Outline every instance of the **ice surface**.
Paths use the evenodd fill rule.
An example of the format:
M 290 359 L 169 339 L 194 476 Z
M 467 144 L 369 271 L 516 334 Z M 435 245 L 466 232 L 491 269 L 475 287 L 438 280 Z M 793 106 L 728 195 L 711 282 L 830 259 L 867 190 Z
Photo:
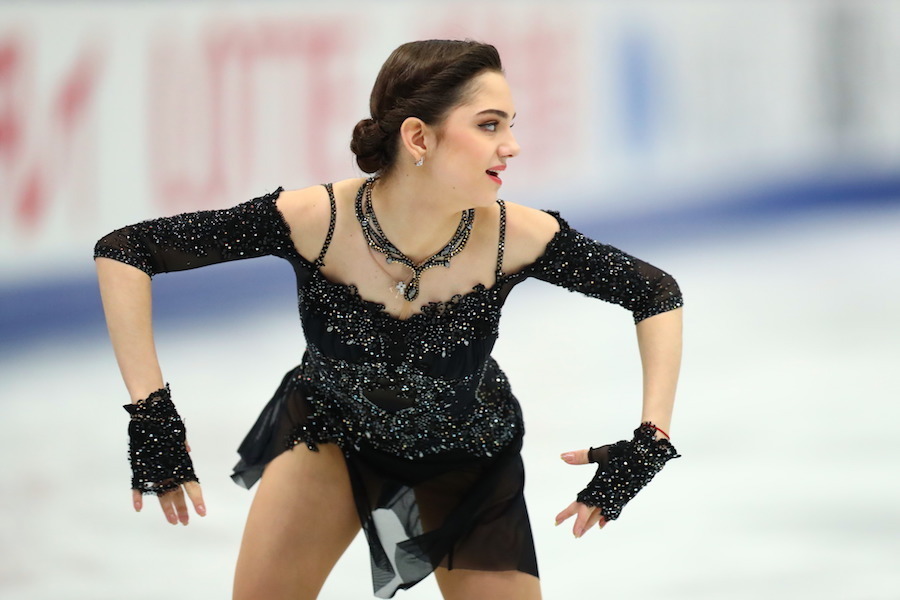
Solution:
M 575 541 L 568 526 L 553 527 L 552 520 L 591 476 L 591 469 L 566 466 L 557 456 L 563 451 L 628 438 L 639 417 L 640 373 L 633 328 L 626 312 L 534 281 L 519 287 L 508 302 L 495 355 L 510 376 L 526 415 L 527 493 L 546 598 L 673 599 L 900 599 L 900 398 L 900 334 L 897 299 L 900 294 L 900 209 L 831 214 L 632 251 L 676 274 L 686 296 L 685 359 L 672 433 L 682 458 L 673 462 L 626 508 L 620 520 Z M 124 392 L 105 333 L 28 348 L 0 362 L 0 454 L 6 462 L 0 492 L 0 597 L 27 600 L 91 599 L 227 598 L 244 520 L 252 495 L 229 481 L 235 448 L 282 376 L 300 357 L 300 330 L 293 313 L 257 313 L 192 326 L 160 327 L 157 341 L 165 372 L 185 420 L 210 514 L 186 527 L 166 525 L 151 499 L 140 516 L 131 511 L 126 455 Z M 359 537 L 334 571 L 320 597 L 327 599 L 371 598 L 367 554 Z M 439 599 L 433 578 L 397 598 Z

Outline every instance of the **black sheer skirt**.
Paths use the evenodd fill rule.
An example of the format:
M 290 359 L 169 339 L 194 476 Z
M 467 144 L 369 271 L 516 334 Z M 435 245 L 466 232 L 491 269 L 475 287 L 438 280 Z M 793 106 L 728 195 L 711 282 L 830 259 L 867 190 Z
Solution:
M 371 448 L 348 448 L 342 446 L 361 523 L 369 545 L 375 597 L 392 598 L 398 589 L 407 589 L 423 579 L 436 568 L 505 571 L 513 570 L 538 575 L 533 539 L 524 498 L 524 470 L 520 454 L 522 442 L 521 432 L 503 451 L 489 458 L 474 458 L 463 453 L 445 454 L 413 460 L 394 456 Z M 305 443 L 313 449 L 320 443 L 341 443 L 342 438 L 331 427 L 315 422 L 305 388 L 296 384 L 296 370 L 288 373 L 238 450 L 241 458 L 231 477 L 240 485 L 249 488 L 257 482 L 268 462 L 297 443 Z

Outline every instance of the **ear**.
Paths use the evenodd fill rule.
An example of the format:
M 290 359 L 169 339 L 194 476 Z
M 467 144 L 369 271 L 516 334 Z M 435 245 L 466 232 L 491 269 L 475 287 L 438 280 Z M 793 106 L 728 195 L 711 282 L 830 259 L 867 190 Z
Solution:
M 410 158 L 410 162 L 415 162 L 426 154 L 428 144 L 426 140 L 428 136 L 429 126 L 420 119 L 415 117 L 407 117 L 401 125 L 399 131 L 401 144 L 406 153 Z

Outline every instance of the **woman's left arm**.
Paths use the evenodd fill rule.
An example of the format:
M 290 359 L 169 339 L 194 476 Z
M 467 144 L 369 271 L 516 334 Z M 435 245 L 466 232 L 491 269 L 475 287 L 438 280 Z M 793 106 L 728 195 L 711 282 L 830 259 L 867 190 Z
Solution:
M 584 502 L 576 500 L 556 516 L 556 525 L 576 515 L 572 533 L 578 538 L 595 525 L 601 528 L 610 520 L 617 517 L 625 503 L 658 472 L 666 461 L 677 455 L 668 440 L 682 353 L 682 308 L 677 308 L 641 320 L 636 327 L 643 374 L 643 394 L 641 423 L 652 423 L 657 429 L 642 432 L 643 426 L 635 431 L 635 439 L 630 442 L 623 441 L 593 450 L 593 457 L 587 449 L 562 453 L 561 458 L 570 465 L 581 465 L 596 462 L 601 463 L 596 477 L 579 497 Z M 623 467 L 631 459 L 633 472 L 622 473 Z M 591 499 L 600 502 L 589 502 L 582 496 L 589 491 Z M 645 460 L 650 465 L 634 465 Z
M 636 327 L 643 374 L 643 394 L 641 422 L 651 422 L 666 433 L 670 433 L 672 414 L 682 355 L 682 307 L 652 316 L 639 322 Z M 657 431 L 657 439 L 664 436 Z
M 643 404 L 641 422 L 650 422 L 668 433 L 681 360 L 682 313 L 683 297 L 675 278 L 664 271 L 617 248 L 593 240 L 570 228 L 567 222 L 557 215 L 558 231 L 546 245 L 540 257 L 525 268 L 523 274 L 596 298 L 622 306 L 630 311 L 636 324 L 638 341 L 643 370 Z
M 578 538 L 595 525 L 601 526 L 619 516 L 623 507 L 659 472 L 667 461 L 678 456 L 668 438 L 682 354 L 682 294 L 673 276 L 650 264 L 613 247 L 587 238 L 559 218 L 560 230 L 547 246 L 543 255 L 525 270 L 528 275 L 587 295 L 620 305 L 631 311 L 636 325 L 639 350 L 642 364 L 643 393 L 640 426 L 635 430 L 633 438 L 597 448 L 562 453 L 561 458 L 570 465 L 597 463 L 598 467 L 594 477 L 571 504 L 555 517 L 558 524 L 576 515 L 573 533 Z
M 643 393 L 641 421 L 632 439 L 591 449 L 562 453 L 562 459 L 571 465 L 598 463 L 598 468 L 594 477 L 571 504 L 556 517 L 557 524 L 577 514 L 573 532 L 577 538 L 594 525 L 618 518 L 622 509 L 659 471 L 667 461 L 678 456 L 667 436 L 671 422 L 674 400 L 681 360 L 683 298 L 676 280 L 666 272 L 617 248 L 589 238 L 572 228 L 557 214 L 510 207 L 510 239 L 526 242 L 508 244 L 507 248 L 517 257 L 512 261 L 513 273 L 520 262 L 525 264 L 520 273 L 567 289 L 622 306 L 630 311 L 637 327 L 637 336 L 643 372 Z

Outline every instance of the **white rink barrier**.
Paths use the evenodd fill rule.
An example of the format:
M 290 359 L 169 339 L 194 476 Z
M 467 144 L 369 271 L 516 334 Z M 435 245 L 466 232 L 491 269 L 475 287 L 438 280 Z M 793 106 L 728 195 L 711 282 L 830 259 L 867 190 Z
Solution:
M 89 269 L 92 242 L 109 229 L 137 220 L 193 209 L 229 206 L 282 185 L 289 188 L 359 175 L 348 147 L 353 124 L 367 116 L 368 95 L 379 66 L 393 48 L 411 39 L 468 37 L 494 43 L 501 52 L 518 107 L 516 132 L 524 152 L 512 162 L 502 196 L 536 206 L 620 216 L 682 201 L 673 191 L 832 168 L 877 169 L 900 162 L 900 2 L 861 1 L 826 3 L 792 0 L 761 0 L 740 3 L 662 0 L 654 2 L 380 2 L 377 9 L 365 2 L 144 3 L 106 2 L 8 4 L 0 7 L 0 286 L 13 286 Z

